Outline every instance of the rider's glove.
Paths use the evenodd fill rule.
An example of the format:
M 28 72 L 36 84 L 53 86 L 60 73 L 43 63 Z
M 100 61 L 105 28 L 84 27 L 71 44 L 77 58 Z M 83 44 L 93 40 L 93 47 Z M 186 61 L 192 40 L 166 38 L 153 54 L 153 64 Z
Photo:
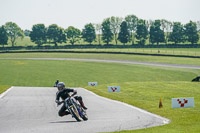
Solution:
M 57 104 L 58 106 L 62 104 L 64 102 L 58 102 Z
M 77 91 L 75 89 L 73 93 L 71 96 L 73 96 L 77 94 Z
M 60 104 L 64 103 L 57 100 L 55 101 L 57 104 L 57 106 L 62 105 Z

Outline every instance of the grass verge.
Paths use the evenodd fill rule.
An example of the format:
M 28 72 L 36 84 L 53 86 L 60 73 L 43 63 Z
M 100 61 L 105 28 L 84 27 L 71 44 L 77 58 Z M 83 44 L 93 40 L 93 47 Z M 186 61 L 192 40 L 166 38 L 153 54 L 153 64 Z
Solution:
M 200 104 L 198 104 L 200 100 L 200 93 L 199 91 L 200 87 L 200 83 L 194 83 L 182 81 L 170 82 L 164 82 L 157 81 L 153 82 L 127 82 L 119 84 L 112 84 L 115 85 L 120 85 L 121 89 L 121 93 L 110 93 L 106 92 L 106 87 L 107 89 L 108 84 L 99 86 L 94 88 L 95 87 L 88 87 L 86 88 L 100 95 L 105 96 L 112 99 L 121 101 L 138 107 L 149 111 L 159 115 L 170 119 L 171 123 L 163 126 L 145 129 L 140 130 L 128 131 L 122 131 L 119 133 L 143 133 L 147 132 L 154 133 L 178 133 L 199 132 L 200 130 L 199 123 L 200 125 L 200 119 L 199 114 L 200 116 L 199 108 L 200 110 Z M 171 104 L 171 98 L 178 98 L 180 97 L 194 97 L 196 102 L 195 101 L 195 106 L 196 107 L 192 108 L 172 109 Z M 161 97 L 162 99 L 163 108 L 159 108 L 159 101 Z
M 0 94 L 7 90 L 7 89 L 11 87 L 12 86 L 6 85 L 0 85 Z

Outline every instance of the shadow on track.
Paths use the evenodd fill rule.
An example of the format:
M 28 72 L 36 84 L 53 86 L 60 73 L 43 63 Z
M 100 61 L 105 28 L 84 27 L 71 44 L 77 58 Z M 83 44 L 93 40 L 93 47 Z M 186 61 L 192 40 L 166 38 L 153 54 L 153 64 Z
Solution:
M 56 121 L 54 122 L 49 122 L 52 123 L 74 123 L 78 121 Z

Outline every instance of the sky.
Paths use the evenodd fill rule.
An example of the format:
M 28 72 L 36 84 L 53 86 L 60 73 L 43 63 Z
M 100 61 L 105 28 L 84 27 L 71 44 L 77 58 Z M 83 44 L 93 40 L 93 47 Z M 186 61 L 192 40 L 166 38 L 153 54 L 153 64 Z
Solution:
M 190 20 L 195 21 L 200 21 L 200 0 L 0 0 L 0 26 L 5 24 L 7 22 L 14 22 L 20 27 L 24 30 L 26 29 L 31 30 L 34 24 L 43 24 L 47 27 L 52 24 L 56 24 L 61 27 L 65 29 L 69 26 L 73 26 L 82 30 L 86 24 L 91 23 L 102 23 L 104 19 L 112 16 L 125 18 L 125 16 L 134 14 L 141 19 L 149 20 L 164 19 L 168 20 L 172 22 L 180 22 L 184 24 L 188 23 Z

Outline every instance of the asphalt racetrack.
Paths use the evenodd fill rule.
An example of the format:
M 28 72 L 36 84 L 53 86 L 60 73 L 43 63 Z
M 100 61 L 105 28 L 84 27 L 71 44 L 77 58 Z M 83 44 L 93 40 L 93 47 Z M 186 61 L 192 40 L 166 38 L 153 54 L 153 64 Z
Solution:
M 89 119 L 88 121 L 84 121 L 78 122 L 70 115 L 62 117 L 58 117 L 58 111 L 61 106 L 57 107 L 55 100 L 56 93 L 57 89 L 53 87 L 11 87 L 7 92 L 0 95 L 0 133 L 85 133 L 108 132 L 124 130 L 130 130 L 146 128 L 150 127 L 163 125 L 169 123 L 169 120 L 124 103 L 112 100 L 98 96 L 95 94 L 82 88 L 77 88 L 78 94 L 82 96 L 85 103 L 88 108 L 87 112 Z

